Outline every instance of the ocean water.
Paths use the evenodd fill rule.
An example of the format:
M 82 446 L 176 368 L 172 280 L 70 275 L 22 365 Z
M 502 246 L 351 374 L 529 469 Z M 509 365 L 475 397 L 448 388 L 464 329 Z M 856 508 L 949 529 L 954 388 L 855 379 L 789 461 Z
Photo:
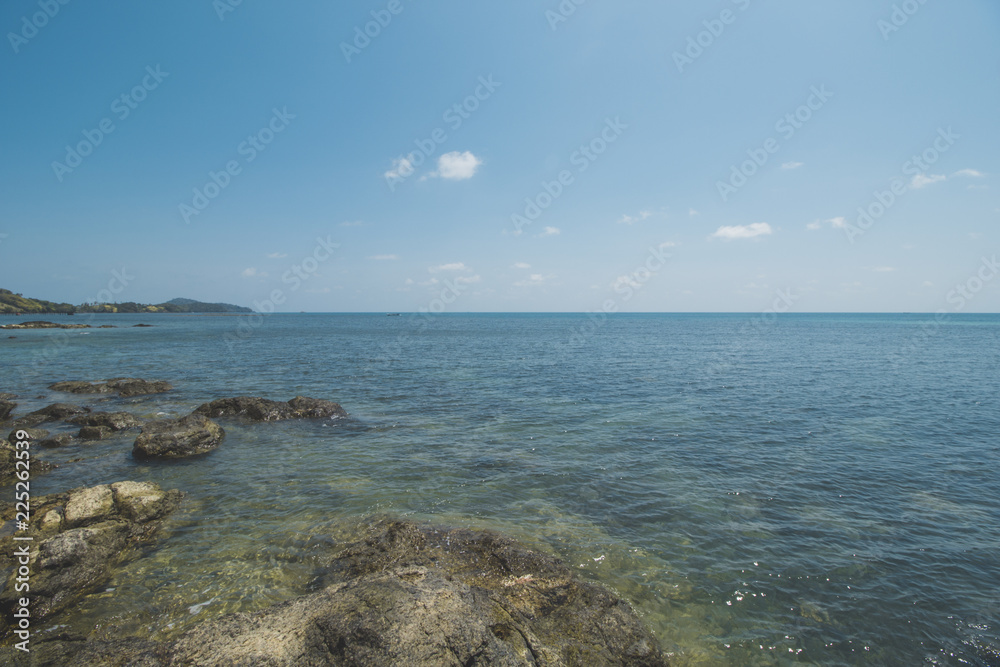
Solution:
M 1000 315 L 952 316 L 942 324 L 925 315 L 785 315 L 772 321 L 749 315 L 467 315 L 415 316 L 290 314 L 261 317 L 123 315 L 96 317 L 93 324 L 153 323 L 153 328 L 4 332 L 0 339 L 0 390 L 21 394 L 19 413 L 59 400 L 132 411 L 145 417 L 185 414 L 207 399 L 254 394 L 285 401 L 298 394 L 339 401 L 350 414 L 349 420 L 252 425 L 229 421 L 223 446 L 206 457 L 178 462 L 136 462 L 129 456 L 134 436 L 37 453 L 61 467 L 31 482 L 35 494 L 126 479 L 149 480 L 188 493 L 183 507 L 167 523 L 156 546 L 118 572 L 109 586 L 48 623 L 103 637 L 130 633 L 165 640 L 198 622 L 232 611 L 251 611 L 308 591 L 320 555 L 350 535 L 350 527 L 378 514 L 501 530 L 561 557 L 585 578 L 607 584 L 631 602 L 680 665 L 1000 665 Z M 57 395 L 45 387 L 59 380 L 99 380 L 118 375 L 170 380 L 176 389 L 168 394 L 123 400 Z

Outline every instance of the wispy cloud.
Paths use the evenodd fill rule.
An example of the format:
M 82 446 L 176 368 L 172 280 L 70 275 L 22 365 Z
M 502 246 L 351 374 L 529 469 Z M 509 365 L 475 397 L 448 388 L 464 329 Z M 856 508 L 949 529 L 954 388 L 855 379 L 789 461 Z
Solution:
M 558 228 L 550 226 L 546 226 L 542 232 L 536 236 L 541 237 L 545 237 L 556 236 L 561 234 L 561 230 Z
M 268 276 L 267 272 L 262 272 L 258 271 L 255 267 L 250 267 L 242 270 L 241 276 L 245 278 L 252 278 L 256 277 L 263 278 Z
M 808 230 L 813 231 L 820 230 L 822 227 L 822 223 L 818 220 L 807 224 L 806 227 Z
M 804 163 L 791 161 L 791 162 L 782 163 L 781 168 L 785 170 L 792 170 L 800 168 L 805 165 Z
M 689 215 L 690 217 L 694 217 L 700 215 L 699 211 L 693 208 L 689 208 Z
M 534 287 L 542 285 L 555 276 L 547 276 L 540 274 L 531 274 L 527 279 L 521 280 L 514 283 L 514 287 Z
M 381 254 L 381 255 L 368 256 L 368 260 L 381 261 L 392 261 L 400 259 L 396 254 Z
M 385 178 L 391 180 L 404 179 L 410 177 L 414 172 L 414 167 L 410 160 L 406 157 L 401 157 L 393 160 L 393 167 L 384 173 Z
M 265 255 L 269 259 L 280 259 L 288 257 L 288 253 L 281 253 L 275 252 L 277 253 L 272 253 Z
M 932 174 L 930 175 L 918 174 L 913 177 L 910 186 L 914 189 L 921 189 L 929 185 L 947 180 L 947 176 L 940 174 Z
M 619 224 L 631 225 L 637 222 L 648 219 L 652 214 L 652 212 L 648 210 L 644 210 L 639 212 L 636 216 L 624 215 L 616 221 Z
M 452 263 L 444 264 L 432 267 L 427 270 L 431 273 L 447 272 L 466 271 L 470 269 L 462 262 Z
M 754 223 L 746 226 L 722 226 L 709 238 L 717 238 L 725 240 L 748 239 L 771 234 L 774 232 L 768 223 Z
M 894 267 L 880 266 L 882 267 L 877 267 L 873 268 L 874 272 L 884 273 L 888 273 L 893 272 L 896 270 Z
M 985 174 L 974 169 L 969 168 L 956 171 L 952 176 L 963 176 L 968 177 L 981 178 L 985 176 Z
M 528 264 L 523 262 L 518 262 L 511 266 L 513 267 L 510 268 L 526 270 L 524 269 L 529 269 L 532 267 Z

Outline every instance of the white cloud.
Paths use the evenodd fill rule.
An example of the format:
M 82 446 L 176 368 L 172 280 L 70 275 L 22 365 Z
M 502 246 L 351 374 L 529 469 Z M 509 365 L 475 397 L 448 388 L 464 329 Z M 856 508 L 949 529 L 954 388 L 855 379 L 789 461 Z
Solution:
M 953 176 L 966 176 L 970 177 L 981 178 L 985 176 L 985 174 L 974 169 L 963 169 L 954 173 Z
M 266 255 L 267 258 L 272 259 L 280 259 L 288 257 L 287 253 L 271 253 Z
M 481 276 L 477 274 L 472 276 L 460 276 L 455 279 L 456 284 L 457 283 L 472 284 L 481 282 Z
M 404 179 L 410 176 L 414 173 L 414 167 L 410 160 L 406 157 L 401 157 L 393 160 L 393 167 L 384 174 L 385 178 L 391 180 Z
M 546 226 L 541 234 L 537 235 L 540 237 L 544 237 L 555 236 L 561 234 L 561 230 L 559 228 L 548 226 Z
M 633 223 L 647 219 L 652 215 L 652 212 L 648 210 L 643 210 L 636 215 L 638 216 L 624 215 L 616 222 L 619 224 L 623 224 L 632 225 Z
M 404 283 L 404 284 L 408 285 L 412 285 L 414 284 L 414 280 L 411 278 L 407 278 Z
M 434 175 L 451 180 L 464 180 L 472 178 L 481 164 L 482 160 L 469 151 L 463 152 L 454 151 L 440 156 L 438 162 L 438 171 Z
M 384 254 L 380 255 L 368 256 L 368 260 L 383 261 L 392 261 L 400 259 L 397 255 L 393 254 Z
M 805 165 L 801 162 L 795 162 L 793 161 L 791 162 L 782 163 L 781 168 L 787 170 L 792 170 L 797 169 Z
M 429 272 L 434 273 L 445 271 L 465 271 L 469 270 L 465 264 L 461 262 L 444 264 L 434 267 L 429 267 Z
M 934 283 L 930 281 L 924 281 L 923 286 L 928 287 L 933 287 L 934 285 Z
M 550 279 L 555 276 L 545 276 L 541 274 L 531 274 L 528 279 L 519 281 L 514 283 L 514 286 L 519 287 L 529 287 L 540 286 Z
M 831 219 L 827 220 L 834 228 L 846 228 L 847 224 L 846 218 L 842 217 L 836 217 Z
M 752 223 L 754 224 L 743 226 L 722 226 L 709 238 L 720 238 L 725 240 L 744 239 L 752 238 L 764 235 L 769 235 L 773 233 L 771 226 L 767 223 Z
M 693 208 L 689 208 L 689 215 L 690 217 L 694 217 L 700 215 L 699 211 L 698 211 Z
M 529 269 L 532 267 L 528 264 L 523 262 L 518 262 L 511 266 L 513 267 L 510 268 L 521 269 Z
M 818 220 L 807 224 L 806 229 L 813 231 L 818 230 L 822 228 L 822 223 Z
M 256 277 L 263 278 L 269 275 L 265 272 L 259 272 L 255 267 L 246 268 L 241 274 L 243 278 L 252 278 Z
M 920 189 L 929 185 L 946 180 L 948 178 L 944 175 L 940 175 L 930 174 L 932 175 L 917 174 L 912 180 L 910 185 L 914 189 Z
M 876 267 L 872 270 L 875 272 L 886 273 L 894 272 L 896 269 L 893 267 L 889 267 L 883 266 L 881 267 Z

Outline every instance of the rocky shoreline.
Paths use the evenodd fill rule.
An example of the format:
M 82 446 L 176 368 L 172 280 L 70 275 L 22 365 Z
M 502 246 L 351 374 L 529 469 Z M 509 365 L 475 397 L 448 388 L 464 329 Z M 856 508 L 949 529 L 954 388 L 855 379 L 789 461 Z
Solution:
M 582 581 L 562 562 L 494 532 L 427 526 L 385 517 L 363 523 L 358 538 L 337 546 L 328 545 L 309 593 L 251 614 L 237 613 L 205 621 L 168 642 L 128 636 L 109 641 L 54 632 L 33 643 L 30 661 L 13 648 L 12 616 L 17 600 L 11 581 L 16 575 L 13 536 L 14 505 L 0 504 L 5 527 L 0 543 L 0 569 L 7 583 L 0 598 L 0 663 L 40 665 L 358 665 L 611 665 L 653 667 L 669 664 L 658 643 L 629 604 L 600 585 Z M 182 505 L 184 493 L 145 481 L 122 481 L 32 498 L 31 606 L 34 631 L 43 628 L 45 620 L 71 607 L 108 582 L 116 568 L 141 556 L 144 547 L 154 546 L 164 521 Z M 167 466 L 170 459 L 206 456 L 224 442 L 225 430 L 214 419 L 267 423 L 291 419 L 342 419 L 349 415 L 333 401 L 299 397 L 283 402 L 257 397 L 233 397 L 206 402 L 184 417 L 146 421 L 125 411 L 105 412 L 62 402 L 16 417 L 16 396 L 0 393 L 0 427 L 27 430 L 40 446 L 61 447 L 75 440 L 68 433 L 52 437 L 37 427 L 55 421 L 81 427 L 76 439 L 101 439 L 136 430 L 132 453 L 135 459 Z M 100 382 L 61 382 L 49 386 L 54 391 L 85 395 L 141 396 L 171 391 L 169 382 L 114 377 Z M 14 461 L 13 440 L 0 442 L 0 483 L 9 483 Z M 43 461 L 31 462 L 33 473 L 43 472 Z

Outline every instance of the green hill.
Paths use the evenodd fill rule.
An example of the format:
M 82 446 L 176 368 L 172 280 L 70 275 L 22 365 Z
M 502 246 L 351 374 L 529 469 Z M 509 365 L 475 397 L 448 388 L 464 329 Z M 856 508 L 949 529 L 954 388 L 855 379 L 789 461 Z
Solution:
M 251 313 L 251 309 L 230 304 L 220 303 L 207 303 L 189 299 L 176 299 L 160 304 L 152 305 L 129 302 L 110 304 L 90 304 L 76 305 L 60 303 L 25 297 L 5 289 L 0 289 L 0 314 L 12 314 L 16 313 L 33 314 L 106 313 Z

